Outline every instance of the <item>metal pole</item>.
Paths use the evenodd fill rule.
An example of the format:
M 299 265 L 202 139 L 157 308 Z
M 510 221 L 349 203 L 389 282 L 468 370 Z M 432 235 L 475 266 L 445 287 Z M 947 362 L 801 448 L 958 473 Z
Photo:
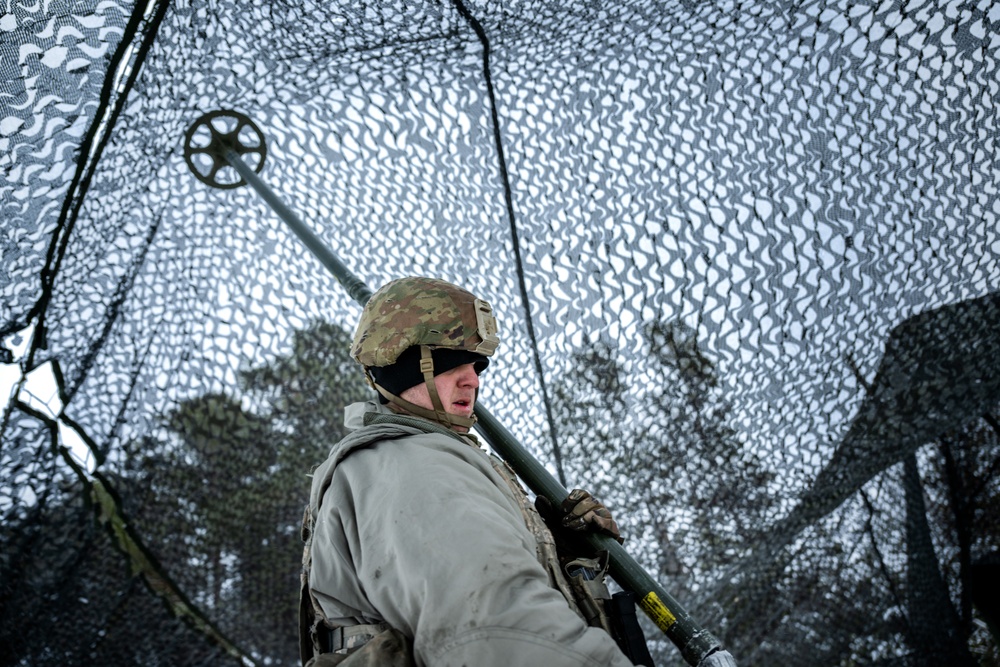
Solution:
M 713 635 L 695 622 L 684 608 L 664 589 L 613 539 L 605 535 L 589 534 L 587 539 L 595 548 L 609 551 L 611 576 L 623 587 L 637 594 L 642 609 L 680 650 L 685 661 L 694 667 L 736 667 L 735 662 Z M 225 138 L 221 155 L 264 200 L 343 286 L 354 300 L 364 307 L 373 292 L 339 260 L 325 244 L 277 196 L 242 159 L 232 142 L 237 141 L 235 132 Z M 476 405 L 477 425 L 491 446 L 514 470 L 535 493 L 545 496 L 557 508 L 569 494 L 567 489 L 559 482 L 481 405 Z
M 277 196 L 243 160 L 237 151 L 230 148 L 222 155 L 226 160 L 268 204 L 272 209 L 292 230 L 306 246 L 335 277 L 355 301 L 364 306 L 374 293 L 338 259 L 333 253 L 305 224 L 294 211 L 285 205 Z
M 692 666 L 701 665 L 710 654 L 718 661 L 724 653 L 731 663 L 720 662 L 714 664 L 735 664 L 729 654 L 722 651 L 721 643 L 709 632 L 697 624 L 683 607 L 639 565 L 617 541 L 607 535 L 587 534 L 588 541 L 594 548 L 608 550 L 611 575 L 622 587 L 637 594 L 641 608 L 681 651 L 683 658 Z M 475 409 L 480 428 L 493 449 L 506 461 L 534 492 L 545 497 L 557 508 L 568 495 L 568 491 L 480 404 Z

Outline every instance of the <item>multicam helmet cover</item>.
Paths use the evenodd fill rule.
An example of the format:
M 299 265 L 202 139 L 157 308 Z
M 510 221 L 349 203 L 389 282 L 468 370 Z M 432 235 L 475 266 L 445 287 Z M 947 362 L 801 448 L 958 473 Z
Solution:
M 485 356 L 491 356 L 499 343 L 496 322 L 489 304 L 462 288 L 441 280 L 423 277 L 406 277 L 388 283 L 379 289 L 366 304 L 359 322 L 351 350 L 352 357 L 364 367 L 378 367 L 392 365 L 407 348 L 420 345 L 436 348 L 446 348 L 476 352 Z

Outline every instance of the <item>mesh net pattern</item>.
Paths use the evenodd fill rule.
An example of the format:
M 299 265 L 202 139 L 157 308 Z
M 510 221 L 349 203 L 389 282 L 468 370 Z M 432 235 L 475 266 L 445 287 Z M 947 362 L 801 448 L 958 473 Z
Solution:
M 487 374 L 480 400 L 568 485 L 587 487 L 614 509 L 632 554 L 746 665 L 998 665 L 985 582 L 995 573 L 1000 527 L 1000 114 L 1000 5 L 974 1 L 798 2 L 272 2 L 10 3 L 0 18 L 0 220 L 0 333 L 5 373 L 16 381 L 0 427 L 0 664 L 297 664 L 298 535 L 310 470 L 342 434 L 341 408 L 369 394 L 347 351 L 359 308 L 250 188 L 211 189 L 193 177 L 182 155 L 186 130 L 205 112 L 230 108 L 249 115 L 267 139 L 263 178 L 372 289 L 401 275 L 430 275 L 461 284 L 494 304 L 503 343 Z M 650 625 L 646 631 L 658 665 L 684 664 L 675 648 Z M 43 377 L 58 389 L 46 402 Z

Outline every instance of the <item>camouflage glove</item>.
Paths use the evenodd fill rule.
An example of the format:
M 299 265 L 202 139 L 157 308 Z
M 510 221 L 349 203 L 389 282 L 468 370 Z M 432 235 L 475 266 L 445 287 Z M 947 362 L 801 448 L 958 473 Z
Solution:
M 572 530 L 598 532 L 612 537 L 621 544 L 625 541 L 621 536 L 617 525 L 612 516 L 611 512 L 588 492 L 580 489 L 573 489 L 561 505 L 562 518 L 561 525 Z

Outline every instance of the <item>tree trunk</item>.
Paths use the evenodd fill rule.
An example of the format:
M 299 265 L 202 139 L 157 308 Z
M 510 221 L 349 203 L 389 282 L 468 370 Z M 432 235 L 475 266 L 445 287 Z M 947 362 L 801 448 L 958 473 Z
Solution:
M 927 518 L 922 486 L 915 454 L 905 457 L 903 480 L 906 502 L 907 574 L 907 601 L 909 621 L 909 642 L 915 651 L 913 664 L 923 667 L 946 665 L 957 667 L 975 667 L 976 663 L 968 650 L 966 639 L 962 632 L 959 618 L 952 604 L 946 582 L 942 576 L 934 550 Z

